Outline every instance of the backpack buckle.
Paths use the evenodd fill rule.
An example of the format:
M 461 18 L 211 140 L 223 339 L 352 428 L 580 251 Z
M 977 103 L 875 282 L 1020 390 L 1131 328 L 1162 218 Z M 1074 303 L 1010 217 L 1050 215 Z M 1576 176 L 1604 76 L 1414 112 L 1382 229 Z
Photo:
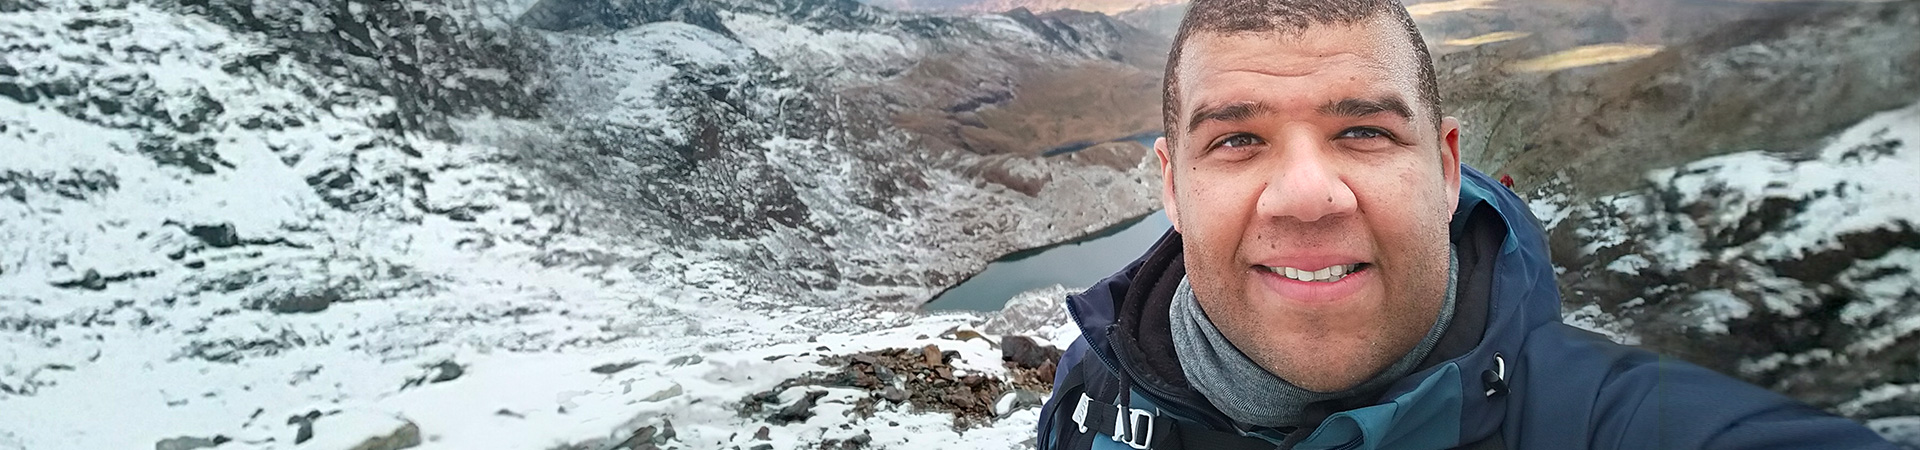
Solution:
M 1079 433 L 1086 433 L 1088 429 L 1085 422 L 1087 418 L 1089 402 L 1092 399 L 1083 392 L 1078 401 L 1071 419 L 1077 424 Z
M 1128 408 L 1117 404 L 1115 431 L 1112 435 L 1113 440 L 1127 445 L 1132 448 L 1139 450 L 1146 450 L 1153 439 L 1154 422 L 1159 412 Z M 1144 426 L 1141 426 L 1141 418 L 1145 419 Z

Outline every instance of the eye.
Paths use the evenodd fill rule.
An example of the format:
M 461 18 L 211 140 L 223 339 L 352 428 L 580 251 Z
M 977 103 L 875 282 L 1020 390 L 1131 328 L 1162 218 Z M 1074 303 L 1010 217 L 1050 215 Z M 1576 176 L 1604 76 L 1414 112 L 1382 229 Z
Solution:
M 1219 141 L 1214 147 L 1219 148 L 1240 148 L 1263 144 L 1264 142 L 1260 138 L 1247 134 L 1236 134 L 1227 137 Z
M 1337 138 L 1342 139 L 1363 139 L 1392 138 L 1392 135 L 1384 130 L 1372 127 L 1353 127 L 1342 131 Z

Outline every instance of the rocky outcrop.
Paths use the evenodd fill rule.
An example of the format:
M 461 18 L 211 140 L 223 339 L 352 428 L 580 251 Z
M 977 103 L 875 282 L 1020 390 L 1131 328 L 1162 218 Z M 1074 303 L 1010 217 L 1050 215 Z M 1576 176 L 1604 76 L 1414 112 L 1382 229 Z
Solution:
M 666 241 L 779 239 L 782 252 L 750 247 L 737 257 L 764 267 L 798 268 L 744 273 L 753 287 L 802 296 L 848 283 L 898 292 L 880 295 L 915 304 L 997 255 L 1063 240 L 1153 207 L 1151 193 L 1141 181 L 1152 175 L 1146 153 L 1107 151 L 1076 158 L 1042 158 L 1039 153 L 1060 143 L 1127 136 L 1157 124 L 1157 69 L 1139 45 L 1149 35 L 1103 16 L 1061 15 L 948 17 L 901 14 L 839 0 L 712 3 L 727 34 L 688 24 L 658 20 L 596 35 L 557 35 L 554 59 L 563 67 L 562 90 L 545 114 L 564 126 L 553 144 L 528 145 L 519 163 L 581 198 L 576 222 L 588 232 L 623 237 L 641 227 L 661 231 Z M 1133 80 L 1139 89 L 1108 90 L 1114 79 Z M 925 249 L 901 253 L 892 242 L 923 243 Z M 1067 113 L 1059 108 L 1087 103 L 1095 113 Z M 902 220 L 928 225 L 909 229 L 881 226 Z M 634 52 L 632 42 L 672 50 Z M 908 256 L 927 252 L 944 256 L 933 261 Z M 676 68 L 664 77 L 651 71 L 665 65 Z M 636 78 L 653 84 L 635 89 Z
M 659 2 L 639 2 L 608 0 L 542 0 L 534 5 L 517 19 L 518 23 L 529 27 L 554 31 L 574 31 L 584 29 L 595 29 L 601 32 L 624 29 L 652 23 L 669 21 L 690 24 L 731 38 L 733 33 L 722 24 L 714 3 L 706 0 L 674 0 Z
M 1910 388 L 1920 377 L 1912 368 L 1920 338 L 1911 322 L 1920 291 L 1915 275 L 1920 266 L 1920 219 L 1911 206 L 1920 201 L 1904 180 L 1914 179 L 1920 158 L 1920 105 L 1872 115 L 1815 150 L 1785 154 L 1750 152 L 1726 155 L 1649 173 L 1642 188 L 1596 200 L 1563 205 L 1550 187 L 1533 193 L 1536 207 L 1552 226 L 1551 242 L 1556 264 L 1567 269 L 1559 281 L 1573 316 L 1617 336 L 1750 381 L 1844 415 L 1862 419 L 1920 414 L 1920 395 Z
M 1046 385 L 1033 386 L 1031 380 L 1016 382 L 989 375 L 957 373 L 952 363 L 957 354 L 929 345 L 919 349 L 894 348 L 825 358 L 822 364 L 838 368 L 836 372 L 820 372 L 782 382 L 774 389 L 752 395 L 742 400 L 741 414 L 757 417 L 767 409 L 774 409 L 765 419 L 776 425 L 805 420 L 813 415 L 814 402 L 828 393 L 816 390 L 806 391 L 801 397 L 781 403 L 781 392 L 795 392 L 808 386 L 855 388 L 869 393 L 854 411 L 870 416 L 875 408 L 904 403 L 920 410 L 953 413 L 956 427 L 962 429 L 988 422 L 1015 407 L 1002 395 L 1015 393 L 1018 388 L 1045 393 L 1050 387 L 1051 379 L 1045 379 Z
M 321 101 L 342 106 L 386 96 L 396 110 L 372 119 L 375 126 L 400 132 L 422 132 L 444 139 L 456 138 L 446 121 L 448 117 L 480 113 L 525 119 L 540 109 L 542 43 L 526 31 L 482 25 L 484 13 L 456 3 L 430 2 L 403 5 L 387 2 L 352 0 L 315 0 L 267 4 L 230 0 L 164 0 L 162 8 L 197 15 L 236 32 L 259 34 L 268 46 L 221 66 L 223 71 L 271 76 L 284 57 L 290 62 L 335 70 L 357 95 L 329 95 Z M 288 126 L 286 121 L 255 121 L 260 126 Z M 330 87 L 311 86 L 309 92 L 318 96 Z M 209 99 L 205 108 L 219 109 L 220 104 Z M 194 127 L 191 121 L 175 127 Z

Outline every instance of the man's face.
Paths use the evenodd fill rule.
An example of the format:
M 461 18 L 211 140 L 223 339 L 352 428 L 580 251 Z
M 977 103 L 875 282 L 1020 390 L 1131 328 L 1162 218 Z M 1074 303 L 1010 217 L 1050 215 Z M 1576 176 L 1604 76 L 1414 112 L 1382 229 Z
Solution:
M 1458 122 L 1446 117 L 1437 129 L 1419 98 L 1413 47 L 1396 21 L 1383 17 L 1350 25 L 1317 25 L 1299 34 L 1200 34 L 1188 39 L 1178 73 L 1179 107 L 1172 143 L 1164 138 L 1155 144 L 1165 179 L 1163 201 L 1185 241 L 1186 268 L 1200 305 L 1226 338 L 1264 368 L 1301 387 L 1322 392 L 1342 390 L 1363 382 L 1406 354 L 1428 332 L 1437 317 L 1448 284 L 1449 222 L 1459 192 Z

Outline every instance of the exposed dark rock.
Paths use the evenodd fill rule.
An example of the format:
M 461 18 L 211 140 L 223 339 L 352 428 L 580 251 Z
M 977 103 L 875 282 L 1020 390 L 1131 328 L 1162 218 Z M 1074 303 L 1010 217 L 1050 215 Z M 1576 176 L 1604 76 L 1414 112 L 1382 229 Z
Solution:
M 628 362 L 603 364 L 590 369 L 591 372 L 602 374 L 612 374 L 620 372 L 639 365 L 640 361 L 630 361 Z
M 464 370 L 461 365 L 451 361 L 442 361 L 432 367 L 434 373 L 428 381 L 432 383 L 437 383 L 455 380 L 464 374 Z
M 150 137 L 139 142 L 136 146 L 137 150 L 160 164 L 187 168 L 195 173 L 204 175 L 216 173 L 219 167 L 230 169 L 236 167 L 218 154 L 216 147 L 217 143 L 211 138 L 203 138 L 188 140 L 183 140 L 167 137 Z
M 1001 347 L 1003 355 L 1003 360 L 1013 363 L 1016 367 L 1029 369 L 1056 364 L 1064 352 L 1056 347 L 1040 345 L 1030 338 L 1025 336 L 1006 336 L 1002 338 Z
M 761 426 L 755 433 L 751 439 L 758 440 L 770 440 L 770 428 L 766 426 Z
M 671 421 L 667 419 L 662 419 L 659 433 L 654 439 L 654 443 L 658 445 L 663 445 L 668 441 L 677 440 L 677 433 L 673 426 Z
M 263 308 L 276 313 L 290 314 L 297 313 L 312 313 L 324 311 L 334 303 L 345 300 L 341 290 L 336 288 L 325 288 L 314 290 L 304 290 L 299 292 L 289 293 L 268 300 L 254 303 L 253 307 L 257 309 Z
M 324 415 L 315 409 L 305 414 L 301 415 L 290 416 L 287 421 L 287 424 L 297 426 L 294 439 L 294 444 L 300 444 L 312 439 L 314 433 L 313 426 L 313 422 Z
M 213 448 L 233 440 L 223 435 L 217 435 L 211 438 L 185 436 L 166 439 L 159 441 L 155 444 L 155 450 L 192 450 L 204 448 Z
M 796 422 L 802 422 L 814 416 L 812 409 L 816 401 L 828 393 L 824 391 L 809 391 L 800 399 L 782 409 L 769 418 L 770 422 L 780 425 Z
M 158 274 L 154 271 L 141 271 L 118 274 L 110 276 L 104 276 L 94 269 L 87 269 L 79 279 L 50 283 L 55 287 L 71 289 L 75 288 L 91 290 L 103 290 L 110 284 L 138 278 L 150 278 Z
M 10 81 L 0 81 L 0 96 L 11 98 L 21 103 L 30 104 L 35 102 L 39 99 L 39 95 L 30 87 L 26 87 L 16 82 Z
M 1913 223 L 1895 222 L 1885 228 L 1839 236 L 1840 245 L 1835 249 L 1812 253 L 1802 258 L 1777 261 L 1771 264 L 1781 275 L 1809 282 L 1830 282 L 1842 271 L 1851 266 L 1852 262 L 1879 258 L 1896 249 L 1903 248 L 1920 248 L 1920 230 L 1916 230 Z
M 701 27 L 730 38 L 734 37 L 734 33 L 723 25 L 713 4 L 705 0 L 674 0 L 635 2 L 616 0 L 541 0 L 517 19 L 521 25 L 553 31 L 566 31 L 582 29 L 620 30 L 650 23 L 668 21 L 685 23 Z
M 93 269 L 87 269 L 80 279 L 61 282 L 52 283 L 53 286 L 66 289 L 78 288 L 97 291 L 106 289 L 107 283 L 106 279 L 100 275 L 98 271 Z
M 216 248 L 232 247 L 241 243 L 240 239 L 232 223 L 222 223 L 215 225 L 195 225 L 188 227 L 188 233 L 210 246 Z
M 409 420 L 390 434 L 372 437 L 346 450 L 400 450 L 419 446 L 422 442 L 422 437 L 418 425 Z
M 653 441 L 657 432 L 656 427 L 650 425 L 641 427 L 626 439 L 612 446 L 609 450 L 635 450 L 652 449 L 656 448 Z

